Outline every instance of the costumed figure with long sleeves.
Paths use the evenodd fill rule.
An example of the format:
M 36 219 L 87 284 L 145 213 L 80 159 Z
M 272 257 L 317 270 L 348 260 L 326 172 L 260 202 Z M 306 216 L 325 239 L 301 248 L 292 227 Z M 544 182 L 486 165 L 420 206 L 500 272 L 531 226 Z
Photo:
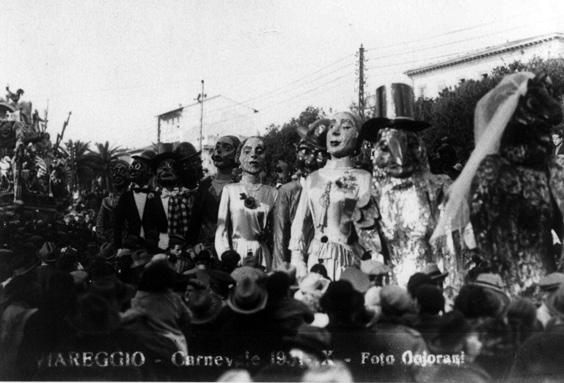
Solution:
M 154 201 L 156 199 L 155 191 L 151 189 L 150 182 L 153 175 L 151 164 L 152 159 L 155 157 L 155 153 L 149 149 L 139 154 L 132 156 L 133 161 L 130 166 L 130 174 L 132 182 L 128 191 L 121 195 L 117 204 L 115 212 L 115 221 L 113 242 L 116 249 L 121 248 L 124 238 L 131 236 L 145 239 L 154 244 L 155 247 L 158 240 L 158 232 L 155 228 L 157 220 L 154 219 L 157 214 Z
M 361 145 L 361 122 L 357 116 L 349 112 L 342 112 L 334 115 L 331 119 L 326 139 L 327 148 L 330 158 L 324 167 L 312 173 L 305 181 L 291 229 L 291 236 L 289 248 L 292 252 L 291 263 L 297 268 L 297 278 L 304 277 L 309 269 L 317 263 L 323 263 L 327 269 L 329 277 L 334 280 L 338 279 L 342 270 L 348 266 L 359 265 L 364 249 L 359 245 L 356 224 L 364 218 L 371 218 L 361 213 L 360 209 L 367 207 L 371 200 L 371 174 L 367 171 L 354 168 L 352 155 Z M 314 236 L 310 243 L 306 243 L 304 233 L 308 233 L 307 224 L 313 224 Z
M 122 194 L 126 192 L 130 183 L 129 164 L 125 161 L 121 160 L 113 161 L 110 167 L 112 190 L 102 201 L 96 220 L 96 234 L 97 238 L 100 243 L 108 242 L 112 243 L 114 242 L 113 233 L 115 222 L 115 209 Z
M 158 231 L 158 249 L 162 251 L 167 250 L 169 246 L 169 223 L 171 218 L 171 202 L 176 200 L 180 194 L 179 179 L 177 172 L 177 161 L 179 157 L 177 152 L 173 150 L 174 146 L 172 143 L 160 143 L 158 152 L 151 162 L 157 187 L 157 198 L 154 198 L 155 212 L 155 224 L 154 228 Z M 187 224 L 180 227 L 179 231 L 184 231 L 183 227 L 187 228 Z
M 212 160 L 217 170 L 217 173 L 202 180 L 195 194 L 194 211 L 190 224 L 190 228 L 187 240 L 189 244 L 196 244 L 200 243 L 206 248 L 214 249 L 215 236 L 217 225 L 218 211 L 223 190 L 226 185 L 233 182 L 233 170 L 237 165 L 236 156 L 237 150 L 240 144 L 240 140 L 235 136 L 222 136 L 216 143 L 212 156 Z
M 259 137 L 249 137 L 241 143 L 237 157 L 243 172 L 241 180 L 224 186 L 219 207 L 215 243 L 215 248 L 218 256 L 229 250 L 235 250 L 243 258 L 250 255 L 254 257 L 258 263 L 270 270 L 272 263 L 271 252 L 267 245 L 268 232 L 272 218 L 273 209 L 278 193 L 277 189 L 271 186 L 260 183 L 259 175 L 264 168 L 266 162 L 264 141 Z
M 193 209 L 195 208 L 195 196 L 203 173 L 202 168 L 200 154 L 190 142 L 183 142 L 178 144 L 174 151 L 176 155 L 174 162 L 174 170 L 177 177 L 177 188 L 173 188 L 175 191 L 168 201 L 168 232 L 169 236 L 181 237 L 184 242 L 188 240 L 191 223 L 195 216 Z
M 564 206 L 564 168 L 552 154 L 551 128 L 562 120 L 561 106 L 553 95 L 550 79 L 544 75 L 536 76 L 528 71 L 508 75 L 479 101 L 475 109 L 474 130 L 476 146 L 461 174 L 449 192 L 448 200 L 434 235 L 439 236 L 449 231 L 464 228 L 470 220 L 475 235 L 477 246 L 481 256 L 492 271 L 501 274 L 507 287 L 513 296 L 527 294 L 540 277 L 555 270 L 556 264 L 552 249 L 552 228 L 561 236 L 562 230 L 562 213 Z
M 329 124 L 329 120 L 325 119 L 321 119 L 310 124 L 308 128 L 299 127 L 298 132 L 301 138 L 296 148 L 297 165 L 297 172 L 294 180 L 284 184 L 278 189 L 279 193 L 274 212 L 273 233 L 273 270 L 286 269 L 291 259 L 291 253 L 288 248 L 290 239 L 291 226 L 295 216 L 302 189 L 308 175 L 325 165 L 328 156 L 326 149 L 326 137 Z M 313 236 L 312 224 L 303 226 L 312 230 L 304 234 L 304 240 L 307 245 Z
M 429 126 L 426 122 L 414 120 L 414 99 L 411 87 L 405 84 L 395 83 L 391 87 L 381 86 L 377 91 L 379 99 L 376 118 L 372 118 L 364 124 L 365 138 L 373 143 L 373 195 L 379 210 L 379 228 L 392 270 L 393 277 L 399 285 L 405 286 L 410 276 L 424 269 L 428 263 L 441 261 L 450 272 L 448 276 L 453 276 L 452 257 L 443 258 L 443 254 L 438 247 L 433 248 L 429 242 L 439 216 L 439 203 L 451 181 L 445 176 L 431 175 L 425 146 L 419 132 Z

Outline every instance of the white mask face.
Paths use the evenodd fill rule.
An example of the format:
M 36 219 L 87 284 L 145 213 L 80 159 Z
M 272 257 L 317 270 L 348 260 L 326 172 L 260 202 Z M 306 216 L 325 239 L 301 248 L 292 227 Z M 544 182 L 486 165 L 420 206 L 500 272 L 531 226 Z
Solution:
M 359 138 L 359 130 L 360 128 L 352 114 L 348 112 L 342 112 L 334 115 L 327 134 L 327 151 L 333 158 L 340 158 L 352 155 L 357 145 L 357 142 Z
M 240 154 L 239 159 L 243 172 L 257 175 L 263 170 L 266 162 L 266 159 L 264 143 L 262 139 L 257 137 L 251 137 L 245 141 Z

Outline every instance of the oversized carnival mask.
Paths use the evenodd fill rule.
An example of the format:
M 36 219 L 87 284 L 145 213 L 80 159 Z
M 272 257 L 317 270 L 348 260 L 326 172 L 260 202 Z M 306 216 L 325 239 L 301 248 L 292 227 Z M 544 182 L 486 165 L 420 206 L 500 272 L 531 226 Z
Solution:
M 342 112 L 334 115 L 331 121 L 327 135 L 327 151 L 333 158 L 340 158 L 353 155 L 358 143 L 360 130 L 360 125 L 356 116 L 349 112 Z
M 141 186 L 146 185 L 149 181 L 152 175 L 151 168 L 149 162 L 143 159 L 139 158 L 135 158 L 132 163 L 130 167 L 130 174 L 132 182 L 136 183 L 136 184 Z
M 373 166 L 388 176 L 398 178 L 404 178 L 423 168 L 427 161 L 424 147 L 417 133 L 407 130 L 387 127 L 380 130 L 378 137 L 373 149 Z
M 237 149 L 239 145 L 239 141 L 236 137 L 232 136 L 224 136 L 219 139 L 216 144 L 213 152 L 212 159 L 214 164 L 219 170 L 226 169 L 233 169 L 236 165 L 236 155 Z
M 156 172 L 157 181 L 161 186 L 168 187 L 173 187 L 177 184 L 178 178 L 177 173 L 175 169 L 175 160 L 172 158 L 165 158 L 157 163 L 156 168 Z
M 117 189 L 123 188 L 129 184 L 130 180 L 130 175 L 129 168 L 128 164 L 124 161 L 119 161 L 112 163 L 110 170 L 112 185 Z
M 501 139 L 500 150 L 505 157 L 514 162 L 532 165 L 545 163 L 551 155 L 553 148 L 551 137 L 553 126 L 558 124 L 562 119 L 562 110 L 560 105 L 553 93 L 551 80 L 545 73 L 528 80 L 526 94 L 520 97 L 515 113 L 505 129 Z
M 260 137 L 251 137 L 243 141 L 239 156 L 239 160 L 242 170 L 247 173 L 257 175 L 264 169 L 266 161 L 265 147 L 264 142 Z
M 200 154 L 190 142 L 181 142 L 174 151 L 177 157 L 176 166 L 176 172 L 181 183 L 185 186 L 191 188 L 196 186 L 203 176 L 202 160 L 201 159 Z

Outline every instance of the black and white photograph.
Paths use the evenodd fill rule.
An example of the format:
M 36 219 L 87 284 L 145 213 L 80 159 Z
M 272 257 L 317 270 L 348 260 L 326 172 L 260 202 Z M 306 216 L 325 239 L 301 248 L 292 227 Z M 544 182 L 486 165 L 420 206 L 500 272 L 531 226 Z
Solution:
M 564 382 L 564 1 L 558 0 L 23 0 L 2 2 L 0 21 L 0 381 L 356 382 L 489 383 Z

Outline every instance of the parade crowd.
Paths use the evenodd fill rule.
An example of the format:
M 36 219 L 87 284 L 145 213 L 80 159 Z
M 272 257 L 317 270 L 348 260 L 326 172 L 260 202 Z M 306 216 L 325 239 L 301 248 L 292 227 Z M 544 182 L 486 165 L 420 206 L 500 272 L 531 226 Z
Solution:
M 200 154 L 191 143 L 160 144 L 157 151 L 146 150 L 132 157 L 132 162 L 116 161 L 111 168 L 112 191 L 101 202 L 97 214 L 83 222 L 88 231 L 71 231 L 72 221 L 57 227 L 41 223 L 13 233 L 0 250 L 0 380 L 328 381 L 436 382 L 559 381 L 564 379 L 564 274 L 557 272 L 558 258 L 544 231 L 532 236 L 523 231 L 512 258 L 504 259 L 505 249 L 494 242 L 505 232 L 488 226 L 493 235 L 481 235 L 485 220 L 477 209 L 492 201 L 479 195 L 498 191 L 482 186 L 485 165 L 510 168 L 520 152 L 504 149 L 519 142 L 512 117 L 522 112 L 517 101 L 501 127 L 487 121 L 484 135 L 502 145 L 471 156 L 463 171 L 460 163 L 438 164 L 442 174 L 433 174 L 419 132 L 429 126 L 406 115 L 362 121 L 356 114 L 344 111 L 300 129 L 295 163 L 278 158 L 272 175 L 265 172 L 268 154 L 262 137 L 221 136 L 212 153 L 216 173 L 205 178 Z M 463 241 L 462 230 L 445 241 L 441 215 L 457 197 L 456 191 L 466 179 L 474 179 L 460 195 L 471 200 L 474 246 Z M 372 147 L 372 171 L 358 167 L 354 159 L 367 141 Z M 559 131 L 546 145 L 543 161 L 554 161 L 562 139 Z M 529 88 L 518 97 L 539 97 L 537 78 L 527 77 Z M 534 109 L 516 123 L 540 130 Z M 512 230 L 543 230 L 533 219 L 510 226 Z M 535 202 L 542 219 L 545 206 Z M 476 148 L 482 148 L 483 136 L 476 139 Z M 560 121 L 561 117 L 550 120 L 551 128 Z M 501 207 L 506 200 L 492 199 Z

